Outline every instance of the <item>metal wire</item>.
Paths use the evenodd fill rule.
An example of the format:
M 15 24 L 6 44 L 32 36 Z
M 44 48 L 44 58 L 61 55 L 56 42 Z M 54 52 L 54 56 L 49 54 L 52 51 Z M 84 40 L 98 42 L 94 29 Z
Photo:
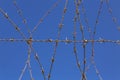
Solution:
M 36 24 L 31 32 L 32 33 L 36 31 L 36 30 L 43 21 L 51 12 L 55 7 L 57 7 L 61 0 L 56 0 L 58 1 L 54 4 L 53 4 L 52 8 L 51 6 L 50 9 L 41 17 L 43 18 L 40 18 L 39 22 Z
M 27 39 L 25 35 L 19 28 L 15 23 L 15 21 L 14 23 L 10 17 L 9 17 L 7 13 L 4 12 L 2 8 L 0 8 L 0 11 L 4 16 L 12 25 L 18 32 L 20 34 L 24 41 L 26 41 L 27 44 L 31 49 L 35 56 L 35 58 L 40 66 L 41 72 L 44 78 L 44 80 L 46 80 L 46 79 L 43 68 L 38 56 L 36 55 L 38 55 L 34 48 L 32 46 L 32 40 L 31 42 L 32 36 L 30 34 L 30 38 L 27 40 L 25 39 Z M 29 71 L 30 71 L 30 75 L 32 78 L 31 65 L 30 67 L 30 62 L 28 60 L 28 64 L 27 62 L 26 64 L 23 70 L 25 70 L 23 71 L 22 71 L 19 79 L 22 79 L 23 75 L 26 69 L 26 65 L 28 65 Z M 34 78 L 30 79 L 33 80 L 33 79 Z M 29 56 L 31 55 L 27 55 Z M 29 58 L 30 58 L 31 57 L 29 57 Z
M 50 67 L 48 75 L 48 80 L 50 80 L 51 75 L 54 62 L 55 62 L 56 52 L 58 46 L 58 42 L 60 38 L 61 28 L 62 30 L 64 18 L 67 10 L 68 0 L 66 0 L 65 4 L 62 15 L 62 18 L 61 18 L 59 26 L 58 31 L 57 39 L 55 43 L 53 57 L 52 55 Z
M 68 39 L 64 40 L 62 40 L 60 39 L 61 31 L 63 27 L 64 20 L 68 7 L 68 0 L 65 1 L 65 5 L 64 6 L 63 11 L 60 22 L 58 28 L 58 34 L 56 39 L 55 40 L 51 39 L 33 39 L 33 38 L 32 34 L 36 31 L 39 26 L 43 21 L 52 11 L 60 2 L 62 0 L 57 0 L 57 2 L 48 10 L 47 11 L 39 21 L 34 27 L 32 31 L 30 31 L 29 27 L 28 27 L 26 18 L 24 16 L 22 11 L 18 5 L 17 4 L 16 0 L 14 0 L 14 5 L 17 10 L 17 11 L 19 15 L 23 21 L 23 23 L 26 27 L 29 34 L 30 35 L 29 38 L 26 37 L 24 33 L 20 30 L 18 26 L 10 17 L 1 7 L 0 9 L 0 13 L 10 22 L 17 32 L 21 35 L 22 39 L 10 38 L 0 38 L 0 42 L 23 42 L 27 43 L 28 49 L 28 54 L 26 62 L 21 72 L 18 80 L 22 80 L 23 77 L 27 68 L 29 71 L 30 78 L 31 80 L 35 80 L 35 78 L 33 76 L 31 62 L 31 54 L 33 53 L 36 60 L 40 68 L 41 72 L 42 75 L 44 80 L 48 79 L 49 80 L 51 79 L 51 77 L 54 66 L 53 66 L 55 62 L 57 51 L 57 47 L 58 47 L 60 42 L 62 43 L 66 43 L 70 44 L 73 43 L 73 50 L 75 57 L 76 63 L 80 73 L 81 80 L 87 80 L 86 71 L 87 64 L 86 55 L 87 55 L 86 48 L 88 43 L 91 43 L 92 46 L 91 63 L 93 66 L 99 79 L 99 80 L 103 80 L 103 79 L 98 69 L 94 59 L 95 55 L 94 57 L 95 52 L 94 47 L 95 43 L 107 43 L 120 44 L 120 40 L 115 40 L 99 39 L 95 39 L 95 37 L 97 30 L 97 25 L 99 21 L 100 15 L 101 14 L 104 1 L 104 0 L 100 0 L 100 4 L 98 10 L 97 15 L 94 26 L 94 31 L 92 32 L 88 21 L 87 14 L 86 15 L 84 4 L 82 0 L 74 0 L 75 10 L 75 14 L 73 24 L 74 24 L 73 29 L 74 27 L 73 36 L 73 40 Z M 45 71 L 38 55 L 38 54 L 34 48 L 32 43 L 55 43 L 54 45 L 54 49 L 48 73 L 46 78 L 46 76 Z M 82 25 L 81 16 L 79 8 L 80 6 L 82 7 L 82 11 L 84 16 L 85 24 L 86 22 L 87 29 L 89 33 L 90 39 L 85 39 L 85 31 Z M 77 50 L 77 46 L 75 45 L 79 44 L 80 43 L 82 44 L 83 52 L 83 60 L 82 58 L 83 63 L 83 67 L 82 69 L 82 64 L 79 60 L 78 52 Z M 109 0 L 105 0 L 109 12 L 115 25 L 118 26 L 120 26 L 119 25 L 116 18 L 114 17 L 112 12 L 112 8 L 110 7 Z M 77 40 L 77 23 L 79 23 L 79 26 L 81 34 L 81 39 Z
M 95 51 L 94 48 L 94 41 L 96 33 L 97 23 L 98 25 L 100 15 L 101 13 L 104 0 L 100 0 L 100 4 L 98 10 L 97 16 L 95 22 L 93 33 L 92 38 L 93 40 L 92 45 L 92 49 L 91 62 L 94 67 L 95 70 L 97 75 L 98 75 L 99 79 L 99 80 L 103 80 L 102 77 L 99 72 L 96 65 L 94 58 Z
M 68 40 L 55 40 L 51 39 L 41 40 L 37 40 L 31 39 L 31 40 L 33 43 L 38 42 L 42 43 L 40 42 L 47 43 L 45 42 L 50 43 L 54 43 L 59 42 L 60 44 L 60 42 L 64 43 L 68 43 L 68 44 L 76 42 L 74 43 L 83 43 L 86 41 L 82 40 L 75 40 L 75 41 L 67 39 Z M 104 43 L 112 43 L 120 45 L 118 44 L 120 44 L 120 40 L 108 40 L 104 39 L 92 40 L 88 40 L 86 39 L 87 44 L 88 43 L 92 43 L 94 40 L 94 43 L 101 43 L 99 44 Z M 11 38 L 9 39 L 0 39 L 0 42 L 25 42 L 29 40 L 29 39 L 24 40 L 26 39 L 17 39 Z
M 23 23 L 25 26 L 27 30 L 30 35 L 31 37 L 32 35 L 27 23 L 27 19 L 24 17 L 23 12 L 17 4 L 17 2 L 18 1 L 14 0 L 13 3 L 17 11 L 17 12 L 21 18 L 23 22 Z

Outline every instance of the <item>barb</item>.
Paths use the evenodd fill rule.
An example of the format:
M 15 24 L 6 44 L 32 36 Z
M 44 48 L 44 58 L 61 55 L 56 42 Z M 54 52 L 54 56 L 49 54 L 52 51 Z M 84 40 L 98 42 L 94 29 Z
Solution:
M 61 0 L 59 0 L 54 4 L 53 5 L 42 17 L 43 18 L 40 18 L 39 22 L 36 24 L 31 33 L 35 32 L 35 31 L 43 21 L 51 12 L 55 7 L 57 7 Z
M 53 56 L 52 56 L 50 68 L 48 75 L 48 80 L 50 80 L 52 70 L 54 62 L 55 62 L 56 51 L 58 46 L 58 41 L 60 37 L 61 30 L 63 26 L 64 17 L 66 13 L 67 9 L 68 0 L 66 0 L 65 5 L 64 7 L 62 16 L 59 26 L 57 39 L 55 43 Z

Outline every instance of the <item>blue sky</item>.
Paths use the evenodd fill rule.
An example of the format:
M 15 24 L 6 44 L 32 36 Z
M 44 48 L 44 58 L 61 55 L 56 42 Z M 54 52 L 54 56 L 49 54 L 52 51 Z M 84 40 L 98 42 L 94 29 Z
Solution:
M 0 80 L 18 80 L 18 79 L 27 59 L 28 45 L 24 42 L 12 42 L 0 41 Z M 120 44 L 110 43 L 95 43 L 95 60 L 96 64 L 101 76 L 102 76 L 103 80 L 120 80 L 120 68 L 119 70 L 120 65 L 119 60 L 120 62 L 120 56 L 119 52 Z M 60 42 L 58 45 L 54 64 L 51 76 L 51 80 L 80 80 L 81 76 L 81 75 L 76 64 L 76 62 L 73 50 L 73 43 L 68 44 Z M 36 31 L 32 34 L 32 38 L 36 40 L 42 40 L 53 39 L 53 40 L 57 39 L 58 27 L 59 24 L 61 19 L 63 8 L 64 8 L 65 0 L 61 0 L 61 1 L 58 6 L 53 9 L 49 15 L 45 17 L 42 24 L 40 24 Z M 39 20 L 45 13 L 57 0 L 50 0 L 52 1 L 46 0 L 17 0 L 17 4 L 20 8 L 21 9 L 23 14 L 27 21 L 27 24 L 30 30 L 32 30 Z M 119 36 L 120 32 L 115 24 L 113 23 L 112 18 L 108 11 L 108 9 L 105 2 L 103 4 L 101 13 L 99 18 L 99 22 L 97 26 L 95 38 L 97 40 L 101 39 L 112 40 L 120 40 Z M 51 61 L 50 61 L 54 51 L 54 47 L 55 43 L 47 43 L 33 42 L 33 47 L 38 54 L 41 63 L 45 71 L 45 75 L 47 76 L 49 71 Z M 75 9 L 74 0 L 69 0 L 68 2 L 67 11 L 64 18 L 63 25 L 64 23 L 60 36 L 60 40 L 69 39 L 69 40 L 73 40 L 73 28 L 74 30 L 73 20 L 75 13 Z M 19 27 L 22 32 L 24 33 L 27 38 L 29 38 L 28 30 L 27 29 L 23 23 L 21 17 L 19 16 L 15 7 L 12 0 L 1 0 L 0 2 L 0 6 Z M 22 39 L 21 35 L 17 32 L 14 28 L 2 14 L 0 12 L 0 39 Z M 98 10 L 100 4 L 100 0 L 84 0 L 83 3 L 85 7 L 86 13 L 91 30 L 93 31 Z M 95 70 L 93 66 L 90 62 L 91 50 L 91 43 L 87 43 L 86 48 L 86 52 L 87 66 L 89 66 L 89 68 L 87 72 L 86 71 L 87 80 L 100 80 L 98 76 L 96 74 Z M 31 56 L 31 64 L 33 76 L 35 80 L 44 80 L 40 70 L 40 68 L 37 62 L 34 57 L 34 53 L 32 53 Z M 119 26 L 120 18 L 120 13 L 119 9 L 120 5 L 119 6 L 120 1 L 118 0 L 112 1 L 114 0 L 109 0 L 110 6 L 112 8 L 113 16 L 116 17 Z M 81 63 L 82 68 L 83 66 L 83 50 L 82 45 L 83 44 L 79 43 L 75 46 L 77 46 L 77 51 L 79 60 Z M 85 35 L 85 39 L 90 39 L 89 33 L 88 33 L 85 21 L 84 20 L 83 14 L 84 13 L 80 12 L 81 16 L 81 20 L 83 27 Z M 27 68 L 23 76 L 22 80 L 30 80 L 30 76 L 29 73 L 28 68 Z M 77 40 L 82 40 L 81 36 L 82 36 L 79 28 L 79 24 L 77 22 Z M 80 11 L 81 11 L 81 7 L 79 7 Z

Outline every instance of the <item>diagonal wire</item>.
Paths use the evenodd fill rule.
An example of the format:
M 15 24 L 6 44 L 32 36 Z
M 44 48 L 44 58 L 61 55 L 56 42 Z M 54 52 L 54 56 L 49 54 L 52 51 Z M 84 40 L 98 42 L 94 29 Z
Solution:
M 40 67 L 41 72 L 43 76 L 44 80 L 46 80 L 46 78 L 45 74 L 44 69 L 41 63 L 37 52 L 36 52 L 31 44 L 32 43 L 29 44 L 30 48 L 34 54 L 34 56 Z
M 17 4 L 17 2 L 18 1 L 14 0 L 13 3 L 15 7 L 17 10 L 17 12 L 21 18 L 23 22 L 23 23 L 27 29 L 29 34 L 32 35 L 27 23 L 27 19 L 24 17 L 23 12 Z
M 95 22 L 93 34 L 92 39 L 93 39 L 92 44 L 92 49 L 91 62 L 93 65 L 97 75 L 98 75 L 99 80 L 103 80 L 102 77 L 99 72 L 96 65 L 94 58 L 94 41 L 96 33 L 97 23 L 98 25 L 100 15 L 101 13 L 104 0 L 100 0 L 100 4 L 98 10 L 97 17 Z
M 81 74 L 82 74 L 82 71 L 80 62 L 78 58 L 76 45 L 76 15 L 74 18 L 74 28 L 73 39 L 74 43 L 73 46 L 74 44 L 73 49 L 74 52 L 77 65 L 78 68 Z
M 28 53 L 28 58 L 27 63 L 28 67 L 31 80 L 34 80 L 32 72 L 31 63 L 30 65 L 30 61 L 31 57 L 30 59 L 31 55 L 31 48 L 29 46 Z
M 35 80 L 34 79 L 32 75 L 32 70 L 30 62 L 31 50 L 29 47 L 28 52 L 28 57 L 26 61 L 26 63 L 22 71 L 18 80 L 22 80 L 22 79 L 27 67 L 28 67 L 30 75 L 31 80 Z
M 4 12 L 2 8 L 0 8 L 0 11 L 4 16 L 13 26 L 20 34 L 22 37 L 22 38 L 26 40 L 27 39 L 23 32 L 22 31 L 21 32 L 19 28 L 15 23 L 15 21 L 14 23 L 10 17 L 9 17 L 7 13 Z M 26 42 L 28 45 L 32 43 L 31 38 L 26 41 Z M 37 55 L 37 60 L 39 65 L 41 66 L 39 67 L 43 66 L 40 64 L 40 59 L 38 62 L 38 60 L 39 59 Z M 35 52 L 35 51 L 31 45 L 30 47 L 32 51 L 33 49 L 33 52 Z M 34 53 L 35 55 L 35 59 L 37 54 L 37 53 Z M 44 79 L 45 80 L 45 75 L 43 75 Z M 23 72 L 24 72 L 23 70 L 22 73 L 21 74 L 25 74 Z M 44 68 L 41 68 L 41 72 L 43 69 Z M 23 68 L 26 69 L 26 66 Z M 20 78 L 22 78 L 21 75 L 20 76 Z M 42 74 L 43 74 L 43 73 L 42 72 Z
M 15 23 L 8 15 L 6 12 L 5 13 L 1 7 L 0 10 L 0 11 L 4 16 L 12 25 L 20 34 L 25 40 L 26 38 L 26 37 L 23 32 L 19 29 L 18 25 L 16 24 Z
M 26 37 L 22 31 L 20 31 L 19 27 L 16 25 L 14 21 L 12 21 L 12 19 L 7 15 L 9 14 L 5 13 L 0 7 L 0 11 L 4 16 L 13 26 L 20 34 L 23 38 L 24 39 L 26 39 Z M 31 69 L 30 68 L 31 68 L 29 60 L 25 65 L 23 70 L 20 75 L 19 80 L 21 80 L 25 71 L 27 66 L 29 67 L 30 74 L 31 78 L 32 76 Z M 29 58 L 29 55 L 28 56 Z
M 53 6 L 49 8 L 51 9 L 47 10 L 47 11 L 42 17 L 41 19 L 40 17 L 40 19 L 37 24 L 36 24 L 31 32 L 32 33 L 36 31 L 36 30 L 43 21 L 51 12 L 55 7 L 57 7 L 61 0 L 57 0 L 57 2 L 52 5 Z
M 83 55 L 84 53 L 83 58 L 83 65 L 84 63 L 83 67 L 82 78 L 82 80 L 86 80 L 86 73 L 85 75 L 86 67 L 86 41 L 88 40 L 85 40 L 84 31 L 80 17 L 79 6 L 81 5 L 78 3 L 82 3 L 79 1 L 80 2 L 76 1 L 76 13 L 78 21 L 80 25 L 80 31 L 82 35 L 82 40 L 85 42 L 82 43 L 83 47 Z
M 119 31 L 120 29 L 120 27 L 117 21 L 117 18 L 113 15 L 112 8 L 110 6 L 109 0 L 105 0 L 106 2 L 106 6 L 107 4 L 108 11 L 111 17 L 113 22 L 116 26 L 118 29 Z
M 48 76 L 48 80 L 50 80 L 51 75 L 53 66 L 55 60 L 56 52 L 58 45 L 58 41 L 60 37 L 61 30 L 63 26 L 64 17 L 66 13 L 67 10 L 68 0 L 66 0 L 63 12 L 61 20 L 59 26 L 58 32 L 57 39 L 55 43 L 53 56 L 52 57 L 49 71 Z
M 86 12 L 86 10 L 84 6 L 83 0 L 79 0 L 78 2 L 80 6 L 81 3 L 82 8 L 83 16 L 84 14 L 84 19 L 86 24 L 87 30 L 89 33 L 90 38 L 92 38 L 92 33 L 89 23 L 88 18 Z
M 29 40 L 26 41 L 30 48 L 34 54 L 36 60 L 40 66 L 41 72 L 44 78 L 44 80 L 46 80 L 44 72 L 44 70 L 41 63 L 37 53 L 34 49 L 32 45 L 32 40 L 31 42 L 32 36 L 31 32 L 26 22 L 26 20 L 22 13 L 21 9 L 19 8 L 16 1 L 14 1 L 14 4 L 16 8 L 18 11 L 18 13 L 23 20 L 23 22 L 25 25 L 27 29 L 30 36 Z M 32 80 L 32 75 L 30 63 L 30 57 L 29 57 L 28 64 L 28 68 L 30 73 L 31 79 Z M 31 55 L 27 55 L 29 56 Z
M 27 64 L 25 64 L 24 68 L 23 68 L 18 80 L 22 80 L 22 78 L 26 70 L 27 66 Z
M 55 44 L 53 56 L 51 60 L 50 70 L 48 76 L 48 80 L 50 80 L 50 78 L 54 62 L 56 54 L 56 52 L 58 45 L 59 42 L 72 43 L 74 43 L 74 51 L 76 58 L 76 60 L 78 67 L 79 68 L 82 75 L 82 80 L 87 80 L 86 77 L 85 73 L 86 59 L 86 43 L 90 42 L 92 44 L 92 48 L 91 63 L 92 63 L 97 75 L 99 78 L 99 80 L 103 80 L 97 68 L 96 64 L 94 60 L 94 46 L 95 42 L 102 43 L 108 42 L 113 43 L 120 44 L 120 40 L 109 40 L 101 39 L 95 40 L 96 29 L 99 19 L 100 14 L 102 9 L 103 1 L 104 0 L 101 0 L 100 6 L 99 7 L 97 16 L 96 21 L 94 27 L 94 31 L 91 39 L 89 40 L 85 40 L 83 27 L 81 23 L 79 11 L 78 6 L 82 5 L 82 8 L 84 15 L 85 18 L 84 18 L 87 25 L 88 31 L 89 32 L 91 33 L 90 29 L 86 15 L 84 8 L 84 5 L 82 4 L 82 0 L 78 0 L 77 4 L 76 5 L 77 8 L 76 11 L 77 16 L 74 17 L 74 27 L 73 40 L 62 40 L 58 39 L 60 38 L 60 33 L 63 26 L 63 22 L 64 18 L 67 8 L 66 9 L 68 2 L 68 0 L 66 0 L 66 1 L 62 17 L 61 21 L 59 25 L 58 35 L 56 40 L 49 39 L 45 40 L 36 40 L 32 39 L 32 35 L 28 40 L 22 31 L 21 33 L 21 31 L 18 27 L 11 19 L 6 12 L 3 11 L 1 7 L 0 10 L 0 11 L 4 16 L 15 28 L 20 34 L 23 38 L 24 39 L 16 39 L 12 38 L 8 39 L 0 39 L 0 41 L 5 41 L 9 42 L 7 41 L 14 42 L 27 42 L 28 46 L 29 46 L 28 53 L 28 58 L 24 67 L 19 78 L 19 80 L 22 80 L 22 78 L 24 74 L 27 67 L 28 67 L 31 79 L 32 80 L 34 80 L 32 74 L 32 70 L 30 62 L 30 55 L 32 50 L 33 54 L 34 52 L 35 58 L 40 66 L 40 68 L 44 78 L 44 80 L 46 80 L 45 73 L 44 75 L 44 70 L 37 53 L 34 49 L 32 45 L 33 42 L 54 42 Z M 83 45 L 84 53 L 84 57 L 83 62 L 84 60 L 83 72 L 82 69 L 79 67 L 81 66 L 79 62 L 79 60 L 77 54 L 76 43 L 82 43 Z M 77 18 L 80 24 L 80 30 L 82 34 L 82 40 L 76 40 L 76 24 Z M 111 9 L 109 4 L 109 0 L 106 0 L 107 6 L 109 10 L 110 15 L 111 14 L 113 21 L 117 26 L 118 24 L 115 17 L 113 16 L 112 9 Z M 23 20 L 26 19 L 23 16 L 22 12 L 20 11 L 19 15 L 22 16 Z M 16 3 L 13 4 L 16 6 L 16 7 L 19 13 L 20 8 L 18 7 Z M 38 25 L 42 23 L 43 22 L 41 22 L 37 25 L 40 26 Z M 48 14 L 45 14 L 47 15 L 43 18 L 45 18 Z M 36 29 L 34 30 L 33 28 L 33 33 Z M 29 35 L 30 33 L 28 29 Z M 48 12 L 49 13 L 49 9 Z

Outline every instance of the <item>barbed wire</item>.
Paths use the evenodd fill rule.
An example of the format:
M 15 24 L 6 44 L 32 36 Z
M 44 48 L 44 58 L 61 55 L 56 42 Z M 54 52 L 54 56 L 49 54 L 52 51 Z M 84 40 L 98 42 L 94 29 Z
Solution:
M 97 16 L 95 21 L 93 33 L 91 30 L 85 9 L 84 5 L 83 0 L 74 0 L 75 10 L 75 14 L 73 22 L 74 26 L 72 27 L 74 28 L 73 33 L 73 40 L 67 39 L 60 39 L 61 31 L 64 25 L 64 19 L 67 12 L 68 6 L 68 0 L 65 0 L 65 2 L 62 15 L 61 18 L 58 28 L 58 32 L 57 37 L 56 39 L 33 39 L 33 38 L 32 34 L 37 30 L 39 26 L 43 21 L 52 11 L 55 7 L 57 7 L 61 0 L 57 0 L 57 2 L 53 4 L 53 6 L 48 10 L 47 11 L 39 21 L 34 27 L 32 31 L 31 32 L 28 26 L 26 18 L 24 16 L 22 11 L 18 5 L 16 0 L 14 0 L 14 5 L 18 13 L 22 20 L 24 25 L 25 25 L 29 35 L 30 35 L 28 39 L 25 34 L 22 32 L 18 26 L 10 17 L 2 8 L 0 8 L 0 12 L 8 21 L 14 27 L 17 32 L 21 35 L 22 39 L 10 38 L 0 38 L 0 42 L 23 42 L 27 43 L 28 48 L 28 52 L 27 59 L 20 75 L 18 80 L 22 80 L 23 76 L 25 73 L 26 69 L 28 69 L 30 77 L 31 80 L 35 80 L 35 78 L 33 76 L 31 62 L 31 54 L 33 53 L 36 60 L 40 68 L 42 76 L 43 76 L 44 80 L 50 80 L 51 78 L 52 73 L 54 66 L 53 66 L 55 62 L 57 51 L 57 47 L 58 47 L 60 42 L 69 44 L 73 43 L 73 52 L 75 56 L 77 66 L 80 72 L 81 78 L 81 80 L 87 80 L 86 72 L 87 68 L 87 64 L 86 55 L 87 54 L 86 49 L 88 43 L 91 43 L 92 48 L 91 51 L 91 57 L 90 55 L 91 60 L 90 60 L 99 79 L 99 80 L 103 80 L 103 78 L 100 73 L 98 69 L 94 59 L 95 51 L 94 47 L 95 43 L 107 43 L 120 44 L 120 40 L 115 40 L 99 39 L 95 39 L 95 37 L 97 30 L 97 25 L 99 22 L 100 15 L 102 11 L 103 3 L 106 2 L 107 7 L 110 14 L 114 23 L 118 28 L 119 30 L 119 25 L 116 18 L 114 16 L 112 12 L 112 8 L 110 7 L 109 0 L 100 0 L 100 4 L 98 9 Z M 49 69 L 48 74 L 46 72 L 41 62 L 37 52 L 36 51 L 33 46 L 33 43 L 54 43 L 54 49 L 53 54 L 51 60 Z M 84 19 L 86 24 L 87 30 L 89 33 L 89 35 L 90 39 L 85 39 L 85 31 L 82 24 L 81 19 L 81 15 L 79 7 L 81 6 L 82 7 L 82 11 L 84 16 Z M 83 69 L 82 67 L 82 63 L 80 62 L 77 50 L 78 50 L 76 45 L 79 43 L 82 43 L 83 53 L 83 60 L 82 58 L 83 65 Z M 82 35 L 80 40 L 77 40 L 77 23 L 79 23 L 79 26 L 81 34 Z
M 45 73 L 44 75 L 44 70 L 40 61 L 37 53 L 33 47 L 32 46 L 32 40 L 31 42 L 32 36 L 30 34 L 30 38 L 26 41 L 27 44 L 30 48 L 34 54 L 35 58 L 37 61 L 40 67 L 42 75 L 43 75 L 44 79 L 45 80 L 46 80 Z M 0 10 L 0 11 L 4 16 L 12 25 L 18 32 L 20 34 L 23 39 L 27 39 L 25 35 L 19 28 L 17 25 L 18 24 L 14 24 L 16 23 L 10 18 L 6 12 L 5 13 L 1 7 Z M 20 76 L 19 79 L 20 80 L 21 80 L 26 69 L 26 64 L 29 68 L 31 78 L 32 77 L 31 73 L 32 74 L 30 67 L 31 69 L 30 64 L 31 63 L 26 63 L 24 69 L 23 70 L 25 71 L 22 71 Z M 28 56 L 30 59 L 29 55 Z M 29 62 L 29 61 L 28 60 L 28 62 Z M 33 80 L 33 79 L 32 78 L 32 80 Z
M 51 6 L 50 9 L 41 17 L 43 18 L 40 18 L 39 22 L 36 24 L 31 32 L 31 33 L 35 32 L 35 31 L 38 27 L 43 21 L 51 12 L 55 7 L 57 7 L 61 0 L 56 0 L 58 1 L 54 4 L 53 4 L 52 8 Z
M 120 45 L 118 44 L 120 44 L 120 40 L 108 40 L 104 39 L 92 40 L 84 40 L 86 41 L 82 40 L 77 40 L 75 41 L 67 39 L 68 40 L 55 40 L 51 39 L 41 40 L 37 39 L 39 40 L 31 39 L 32 42 L 40 42 L 47 43 L 45 42 L 49 43 L 53 43 L 57 42 L 61 43 L 59 42 L 68 43 L 66 44 L 75 43 L 73 42 L 78 43 L 85 43 L 83 42 L 87 43 L 85 42 L 90 43 L 92 43 L 94 40 L 94 43 L 112 43 Z M 17 39 L 11 38 L 9 39 L 0 39 L 0 42 L 25 42 L 29 40 L 29 39 L 24 40 L 26 39 Z
M 80 31 L 82 35 L 82 40 L 85 41 L 84 39 L 85 39 L 83 26 L 82 25 L 80 15 L 79 8 L 77 7 L 79 7 L 79 3 L 80 3 L 82 2 L 80 2 L 78 3 L 76 0 L 75 0 L 76 10 L 76 17 L 79 23 L 80 27 Z M 86 76 L 85 72 L 86 68 L 86 43 L 82 42 L 84 43 L 82 44 L 84 57 L 83 58 L 83 65 L 84 63 L 83 67 L 81 75 L 82 75 L 82 80 L 86 80 Z M 76 33 L 76 27 L 75 25 L 74 32 Z M 74 40 L 76 40 L 76 36 L 77 35 L 74 36 L 75 38 Z M 76 46 L 76 45 L 75 44 L 75 46 Z
M 23 23 L 25 26 L 27 30 L 30 35 L 31 37 L 32 35 L 27 23 L 27 19 L 24 17 L 23 12 L 17 4 L 17 2 L 18 1 L 14 0 L 13 3 L 16 9 L 18 14 L 21 18 Z
M 109 13 L 111 17 L 113 22 L 119 31 L 120 31 L 120 25 L 118 23 L 117 18 L 113 15 L 113 11 L 110 5 L 109 0 L 105 0 L 108 10 Z
M 58 45 L 58 41 L 60 38 L 60 36 L 63 25 L 64 18 L 67 10 L 68 0 L 66 0 L 65 5 L 63 10 L 62 17 L 59 24 L 58 32 L 57 39 L 54 46 L 54 52 L 51 60 L 50 69 L 48 75 L 48 80 L 50 80 L 50 78 L 52 71 L 53 65 L 55 61 L 56 52 Z
M 100 0 L 100 4 L 98 9 L 97 16 L 95 22 L 94 28 L 92 36 L 93 41 L 95 38 L 96 33 L 97 29 L 96 31 L 97 28 L 97 24 L 99 23 L 100 14 L 101 14 L 104 1 L 105 0 Z M 92 43 L 92 51 L 91 58 L 91 62 L 94 68 L 99 79 L 99 80 L 103 80 L 101 75 L 96 65 L 94 58 L 95 53 L 94 46 L 94 40 Z

